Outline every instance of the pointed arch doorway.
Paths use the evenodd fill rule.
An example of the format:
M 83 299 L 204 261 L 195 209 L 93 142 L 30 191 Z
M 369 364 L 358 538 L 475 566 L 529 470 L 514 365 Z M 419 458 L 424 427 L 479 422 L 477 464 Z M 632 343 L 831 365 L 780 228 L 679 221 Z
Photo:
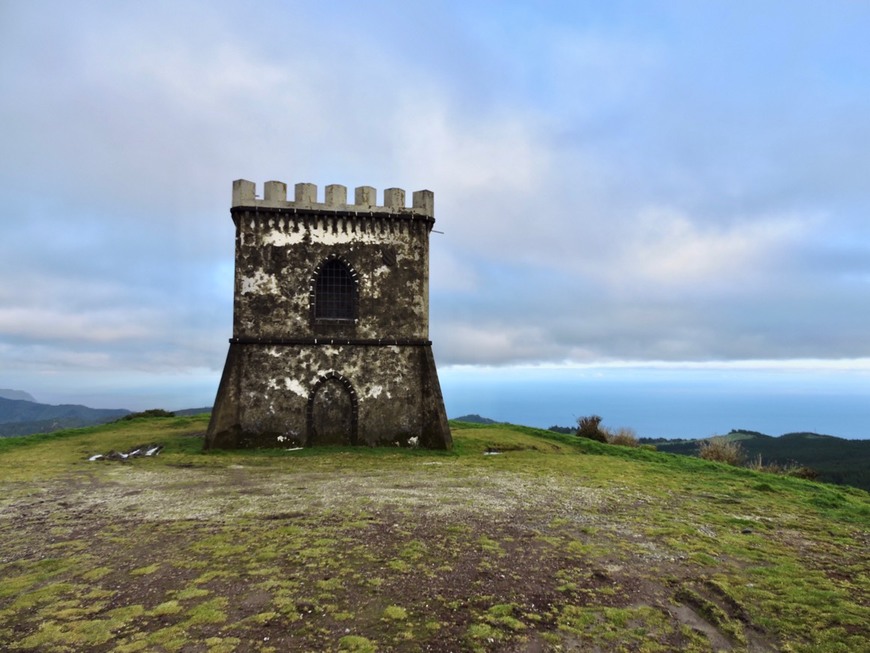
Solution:
M 307 410 L 308 446 L 318 446 L 355 445 L 357 440 L 357 428 L 358 406 L 356 393 L 349 381 L 340 375 L 333 372 L 326 375 L 319 380 L 309 396 Z

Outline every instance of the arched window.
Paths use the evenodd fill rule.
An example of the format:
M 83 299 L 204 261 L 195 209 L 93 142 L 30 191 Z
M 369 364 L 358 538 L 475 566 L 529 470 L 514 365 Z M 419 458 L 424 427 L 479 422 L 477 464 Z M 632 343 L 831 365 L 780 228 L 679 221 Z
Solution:
M 337 259 L 331 259 L 322 266 L 316 278 L 315 287 L 314 315 L 316 320 L 344 320 L 351 321 L 355 319 L 356 284 L 347 265 Z

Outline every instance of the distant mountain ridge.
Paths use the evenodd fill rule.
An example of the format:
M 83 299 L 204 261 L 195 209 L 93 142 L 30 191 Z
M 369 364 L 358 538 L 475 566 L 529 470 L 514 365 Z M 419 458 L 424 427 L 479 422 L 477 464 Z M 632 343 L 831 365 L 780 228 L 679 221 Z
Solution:
M 16 436 L 37 433 L 45 433 L 67 428 L 77 428 L 110 422 L 131 413 L 124 409 L 96 409 L 74 404 L 55 405 L 43 404 L 33 401 L 21 399 L 11 399 L 0 395 L 0 437 Z M 6 394 L 17 394 L 30 395 L 17 391 L 2 390 Z
M 489 425 L 499 423 L 494 420 L 481 416 L 477 414 L 471 414 L 451 419 L 457 421 L 481 424 L 489 424 Z
M 819 479 L 826 482 L 850 485 L 870 491 L 870 440 L 853 440 L 810 432 L 787 433 L 777 437 L 753 431 L 736 429 L 725 435 L 715 437 L 738 441 L 750 459 L 760 456 L 764 462 L 773 462 L 783 465 L 794 462 L 812 469 L 819 473 Z M 641 442 L 654 444 L 660 451 L 684 455 L 697 455 L 698 440 L 672 440 L 639 438 Z
M 212 406 L 205 406 L 207 407 L 192 408 L 173 411 L 174 415 L 179 416 L 187 416 L 203 414 L 210 414 L 212 411 Z
M 21 400 L 25 401 L 36 402 L 36 400 L 33 396 L 26 392 L 12 389 L 0 389 L 0 398 L 15 400 Z

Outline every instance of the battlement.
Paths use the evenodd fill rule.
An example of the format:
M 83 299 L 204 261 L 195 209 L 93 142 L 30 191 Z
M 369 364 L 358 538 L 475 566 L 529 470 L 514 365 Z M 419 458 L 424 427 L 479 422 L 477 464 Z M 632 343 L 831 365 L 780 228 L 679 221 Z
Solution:
M 434 192 L 427 190 L 413 191 L 412 196 L 412 207 L 405 207 L 405 190 L 398 188 L 388 188 L 383 191 L 383 205 L 377 205 L 377 190 L 369 185 L 355 188 L 353 203 L 347 203 L 347 188 L 342 185 L 332 184 L 325 187 L 323 202 L 317 202 L 318 186 L 310 183 L 296 183 L 294 191 L 294 200 L 287 200 L 287 184 L 277 181 L 269 181 L 264 184 L 262 197 L 257 196 L 255 182 L 241 179 L 233 181 L 232 207 L 292 208 L 297 209 L 342 211 L 372 213 L 402 213 L 434 217 Z

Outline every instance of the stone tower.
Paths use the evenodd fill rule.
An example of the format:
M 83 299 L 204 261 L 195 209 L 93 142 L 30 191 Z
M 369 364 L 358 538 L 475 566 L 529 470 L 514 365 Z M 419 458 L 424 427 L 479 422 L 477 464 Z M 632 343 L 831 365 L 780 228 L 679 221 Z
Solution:
M 345 186 L 328 185 L 323 202 L 318 202 L 315 184 L 296 184 L 294 201 L 288 201 L 286 183 L 266 181 L 262 199 L 257 198 L 253 181 L 234 181 L 231 213 L 236 229 L 233 335 L 206 438 L 206 448 L 414 444 L 428 448 L 449 449 L 452 443 L 428 333 L 428 290 L 429 234 L 434 224 L 434 194 L 427 190 L 413 192 L 412 208 L 405 207 L 405 191 L 395 188 L 385 189 L 383 205 L 377 205 L 375 188 L 356 187 L 353 204 L 348 204 Z

